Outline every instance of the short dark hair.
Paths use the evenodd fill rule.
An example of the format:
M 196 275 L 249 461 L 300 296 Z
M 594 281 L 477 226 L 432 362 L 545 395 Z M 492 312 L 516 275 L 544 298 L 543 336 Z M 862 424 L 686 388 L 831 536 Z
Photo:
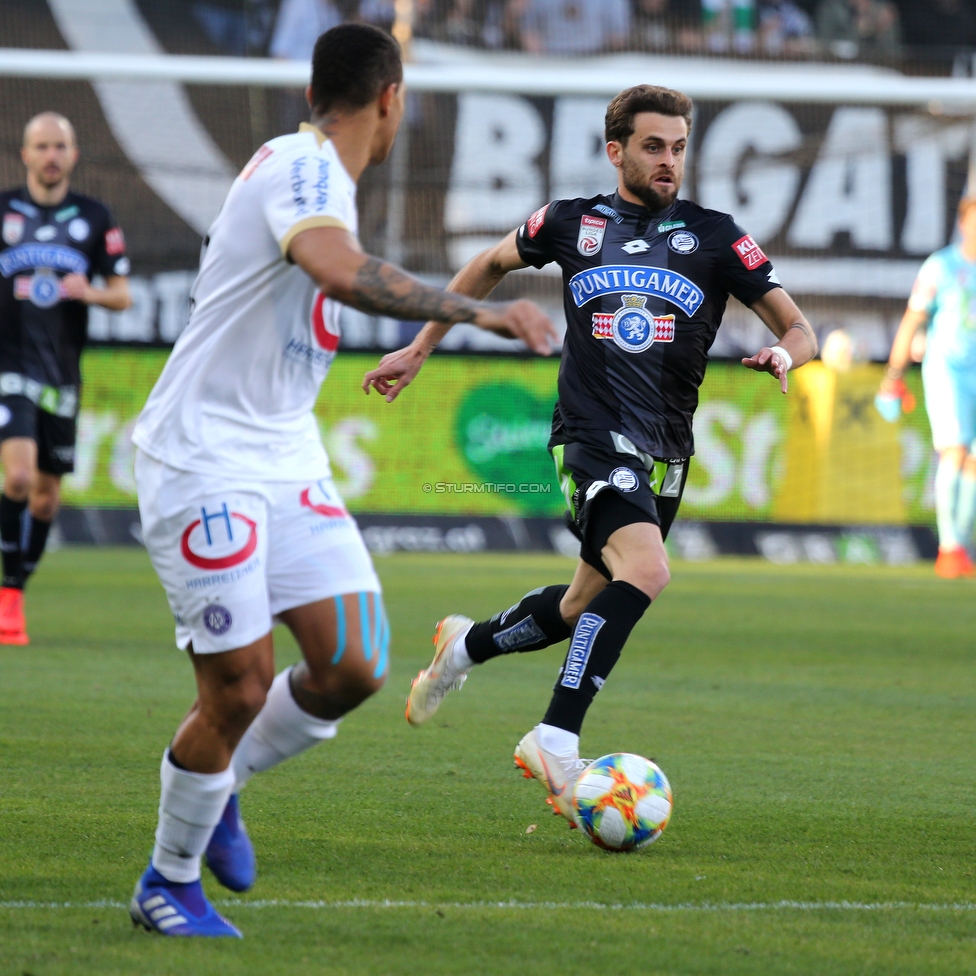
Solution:
M 336 108 L 357 110 L 373 102 L 388 85 L 401 83 L 403 76 L 402 58 L 398 43 L 390 34 L 370 25 L 351 23 L 335 27 L 322 34 L 317 40 L 313 51 L 311 89 L 313 110 L 323 113 Z
M 688 96 L 680 92 L 662 87 L 645 84 L 626 89 L 615 97 L 608 106 L 605 118 L 605 138 L 607 142 L 616 141 L 625 144 L 634 131 L 634 116 L 639 113 L 650 112 L 672 117 L 684 117 L 690 134 L 692 122 L 693 102 Z

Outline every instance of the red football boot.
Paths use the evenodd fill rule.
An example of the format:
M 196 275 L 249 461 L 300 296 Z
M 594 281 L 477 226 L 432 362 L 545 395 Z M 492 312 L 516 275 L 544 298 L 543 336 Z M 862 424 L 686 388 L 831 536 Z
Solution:
M 12 587 L 2 587 L 0 591 L 0 645 L 25 645 L 29 644 L 23 607 L 23 591 Z

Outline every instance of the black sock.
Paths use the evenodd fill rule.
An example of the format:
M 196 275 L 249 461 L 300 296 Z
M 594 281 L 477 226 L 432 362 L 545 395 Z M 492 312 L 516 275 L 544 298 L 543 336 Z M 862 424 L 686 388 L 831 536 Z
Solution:
M 565 585 L 554 585 L 537 589 L 525 595 L 519 603 L 486 621 L 474 624 L 466 636 L 465 643 L 468 654 L 473 661 L 480 663 L 503 654 L 538 650 L 567 639 L 573 630 L 563 619 L 559 609 L 560 601 L 569 587 Z
M 543 723 L 578 735 L 587 711 L 596 693 L 603 685 L 615 664 L 632 630 L 651 603 L 650 597 L 626 581 L 618 580 L 612 582 L 589 603 L 577 623 L 570 646 Z
M 0 497 L 0 557 L 2 557 L 3 587 L 22 589 L 24 582 L 23 563 L 21 546 L 22 524 L 22 517 L 27 505 L 26 501 L 14 501 L 4 493 Z
M 51 521 L 44 521 L 32 516 L 28 515 L 29 523 L 27 535 L 27 544 L 22 556 L 22 565 L 24 584 L 34 571 L 44 551 L 51 526 Z

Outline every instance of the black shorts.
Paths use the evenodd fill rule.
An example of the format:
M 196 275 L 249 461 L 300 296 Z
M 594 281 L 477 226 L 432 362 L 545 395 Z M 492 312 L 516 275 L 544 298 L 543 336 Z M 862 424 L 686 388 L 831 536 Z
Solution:
M 550 443 L 550 450 L 556 462 L 557 474 L 569 507 L 566 518 L 568 526 L 581 542 L 581 559 L 610 580 L 612 575 L 603 561 L 601 553 L 610 535 L 623 526 L 645 521 L 657 525 L 665 539 L 677 514 L 687 477 L 689 458 L 660 459 L 619 452 L 609 432 L 588 431 L 573 433 L 574 439 L 563 443 Z
M 76 418 L 56 416 L 43 410 L 25 396 L 0 396 L 0 443 L 11 438 L 28 438 L 36 441 L 38 454 L 38 470 L 58 476 L 73 472 L 74 468 L 76 433 Z

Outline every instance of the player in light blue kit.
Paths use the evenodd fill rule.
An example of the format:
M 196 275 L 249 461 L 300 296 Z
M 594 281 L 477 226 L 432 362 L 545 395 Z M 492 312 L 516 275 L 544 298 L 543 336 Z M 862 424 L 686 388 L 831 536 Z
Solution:
M 936 252 L 927 259 L 920 270 L 891 351 L 887 371 L 876 402 L 882 415 L 889 421 L 896 421 L 906 400 L 910 397 L 902 378 L 911 358 L 912 341 L 920 328 L 928 329 L 922 372 L 925 400 L 935 448 L 940 455 L 935 485 L 939 553 L 934 570 L 945 579 L 976 575 L 966 549 L 971 540 L 976 509 L 976 196 L 966 196 L 959 204 L 960 241 Z

